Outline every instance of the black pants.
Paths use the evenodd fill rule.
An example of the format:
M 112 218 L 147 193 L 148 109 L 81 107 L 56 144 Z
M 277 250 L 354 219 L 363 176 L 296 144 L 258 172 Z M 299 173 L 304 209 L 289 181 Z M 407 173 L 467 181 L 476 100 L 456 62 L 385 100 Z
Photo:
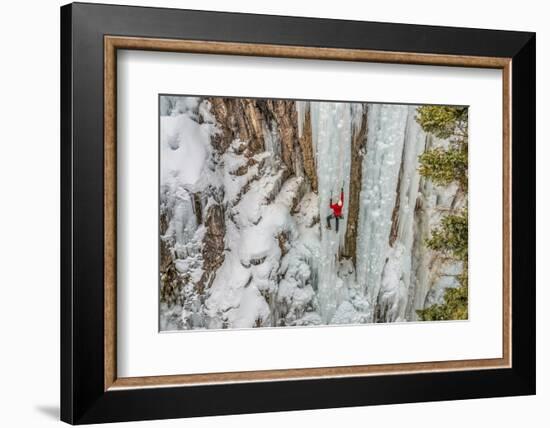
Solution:
M 334 213 L 327 216 L 327 225 L 330 229 L 331 225 L 330 220 L 334 218 L 335 220 L 335 227 L 337 233 L 339 229 L 339 219 L 342 217 L 338 216 L 335 216 Z

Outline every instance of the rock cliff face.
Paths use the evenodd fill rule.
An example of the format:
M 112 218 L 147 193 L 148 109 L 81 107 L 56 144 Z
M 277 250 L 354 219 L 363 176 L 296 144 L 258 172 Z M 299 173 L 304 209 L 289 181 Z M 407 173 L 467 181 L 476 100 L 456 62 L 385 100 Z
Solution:
M 431 229 L 443 212 L 464 206 L 454 188 L 436 189 L 418 175 L 418 156 L 429 146 L 447 144 L 426 136 L 414 120 L 416 106 L 304 102 L 234 98 L 164 97 L 161 101 L 160 268 L 161 329 L 234 328 L 401 321 L 416 319 L 415 310 L 441 300 L 446 287 L 454 286 L 462 267 L 439 258 L 423 245 Z M 325 227 L 329 201 L 339 194 L 341 187 L 345 192 L 344 214 L 338 233 Z
M 366 153 L 368 113 L 368 105 L 361 105 L 360 119 L 360 124 L 358 128 L 353 131 L 351 143 L 351 153 L 353 154 L 351 158 L 350 175 L 348 216 L 343 255 L 352 259 L 354 266 L 356 262 L 357 236 L 359 212 L 361 204 L 360 196 L 361 192 L 362 174 L 362 162 Z

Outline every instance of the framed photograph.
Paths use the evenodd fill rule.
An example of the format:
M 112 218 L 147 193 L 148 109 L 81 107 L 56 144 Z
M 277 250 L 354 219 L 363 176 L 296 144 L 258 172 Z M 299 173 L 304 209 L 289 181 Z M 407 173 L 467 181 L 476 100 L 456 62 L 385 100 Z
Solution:
M 75 3 L 61 8 L 61 221 L 61 419 L 75 424 L 535 394 L 535 37 L 533 33 Z

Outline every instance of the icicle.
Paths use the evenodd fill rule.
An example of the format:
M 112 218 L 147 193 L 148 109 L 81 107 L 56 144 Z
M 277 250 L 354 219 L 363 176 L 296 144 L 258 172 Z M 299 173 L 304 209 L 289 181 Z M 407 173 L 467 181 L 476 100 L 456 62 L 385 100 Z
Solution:
M 281 158 L 280 136 L 276 130 L 277 126 L 275 121 L 272 121 L 270 128 L 264 122 L 263 127 L 263 131 L 265 148 L 265 152 L 270 154 L 268 160 L 271 167 L 275 165 L 277 160 Z
M 297 116 L 298 122 L 298 136 L 302 138 L 303 132 L 303 128 L 305 120 L 306 113 L 309 108 L 309 102 L 305 101 L 296 101 L 295 105 L 296 105 Z
M 367 154 L 363 163 L 362 183 L 357 252 L 357 281 L 364 289 L 367 297 L 372 304 L 376 298 L 380 289 L 382 272 L 389 249 L 389 235 L 391 227 L 391 220 L 395 202 L 397 184 L 403 147 L 408 106 L 374 104 L 369 108 L 368 117 Z
M 321 315 L 325 323 L 330 323 L 333 315 L 345 297 L 347 290 L 341 278 L 338 277 L 338 259 L 339 251 L 343 247 L 347 225 L 346 216 L 348 209 L 348 198 L 344 198 L 344 218 L 339 220 L 339 231 L 326 229 L 326 218 L 331 212 L 329 204 L 332 191 L 333 203 L 339 197 L 341 186 L 347 194 L 349 186 L 349 179 L 351 160 L 351 111 L 348 103 L 322 103 L 311 104 L 312 134 L 313 142 L 316 152 L 317 175 L 319 179 L 319 202 L 321 222 L 321 248 L 319 272 L 319 286 L 318 293 Z
M 405 321 L 412 313 L 406 313 L 407 307 L 411 308 L 415 293 L 417 264 L 414 259 L 413 252 L 415 243 L 420 243 L 421 247 L 424 240 L 415 236 L 415 206 L 419 191 L 420 175 L 418 171 L 418 156 L 424 151 L 425 134 L 415 120 L 417 106 L 409 106 L 404 137 L 404 142 L 400 164 L 400 176 L 394 209 L 391 246 L 389 250 L 382 275 L 380 292 L 378 298 L 378 303 L 385 308 L 382 321 Z

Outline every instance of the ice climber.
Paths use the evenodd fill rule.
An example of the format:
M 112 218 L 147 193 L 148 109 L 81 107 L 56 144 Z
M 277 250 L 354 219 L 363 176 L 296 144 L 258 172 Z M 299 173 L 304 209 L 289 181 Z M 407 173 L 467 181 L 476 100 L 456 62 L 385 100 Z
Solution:
M 333 204 L 332 201 L 332 194 L 330 199 L 329 206 L 332 212 L 327 218 L 327 227 L 330 231 L 331 227 L 331 219 L 334 218 L 335 220 L 335 224 L 336 232 L 338 232 L 339 226 L 339 220 L 343 218 L 343 212 L 344 194 L 342 186 L 339 200 Z

